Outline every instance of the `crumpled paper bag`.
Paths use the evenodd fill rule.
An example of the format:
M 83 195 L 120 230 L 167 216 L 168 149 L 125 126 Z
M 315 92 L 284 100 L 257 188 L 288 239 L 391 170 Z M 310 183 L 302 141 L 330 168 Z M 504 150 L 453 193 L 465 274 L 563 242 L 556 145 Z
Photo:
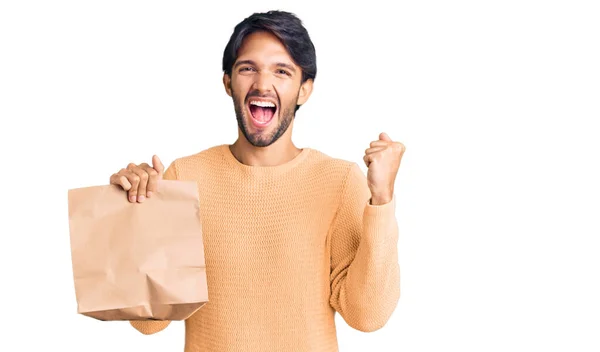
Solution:
M 195 181 L 160 180 L 157 192 L 143 203 L 129 203 L 126 191 L 116 185 L 94 186 L 68 190 L 69 224 L 72 264 L 77 307 L 77 313 L 100 320 L 185 320 L 208 301 L 208 295 L 202 229 L 199 211 L 198 187 Z

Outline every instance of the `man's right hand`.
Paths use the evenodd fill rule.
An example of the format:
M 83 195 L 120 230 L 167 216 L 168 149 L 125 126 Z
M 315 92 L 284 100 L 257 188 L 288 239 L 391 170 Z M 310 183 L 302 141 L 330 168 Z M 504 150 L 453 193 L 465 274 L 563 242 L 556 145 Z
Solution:
M 137 202 L 142 203 L 146 198 L 150 198 L 153 193 L 157 191 L 158 181 L 162 179 L 164 171 L 164 167 L 158 156 L 154 155 L 152 159 L 152 166 L 144 163 L 138 165 L 131 163 L 125 168 L 110 176 L 110 184 L 120 185 L 125 191 L 128 191 L 128 200 L 133 203 Z

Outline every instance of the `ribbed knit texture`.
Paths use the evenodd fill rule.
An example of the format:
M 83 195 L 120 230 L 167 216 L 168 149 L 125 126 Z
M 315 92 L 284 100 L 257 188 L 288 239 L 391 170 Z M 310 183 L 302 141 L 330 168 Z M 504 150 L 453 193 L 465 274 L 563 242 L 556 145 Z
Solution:
M 279 166 L 249 166 L 241 163 L 232 154 L 227 143 L 176 160 L 165 170 L 164 179 L 193 180 L 198 182 L 205 251 L 209 302 L 185 321 L 185 352 L 226 352 L 230 351 L 259 352 L 283 351 L 328 352 L 338 351 L 334 314 L 338 312 L 351 327 L 361 331 L 374 331 L 385 325 L 397 305 L 400 293 L 400 274 L 397 249 L 398 229 L 395 213 L 395 197 L 384 205 L 370 205 L 371 196 L 365 175 L 356 163 L 331 157 L 315 149 L 305 148 L 292 160 Z M 167 327 L 168 321 L 130 322 L 137 329 L 145 334 L 155 333 Z

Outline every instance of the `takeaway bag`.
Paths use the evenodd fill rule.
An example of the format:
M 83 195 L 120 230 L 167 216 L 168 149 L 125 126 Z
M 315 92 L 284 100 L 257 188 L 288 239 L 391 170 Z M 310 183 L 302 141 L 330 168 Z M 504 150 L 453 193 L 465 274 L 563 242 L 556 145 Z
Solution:
M 198 185 L 195 181 L 160 180 L 157 192 L 143 203 L 130 203 L 127 199 L 127 192 L 117 185 L 108 185 L 77 188 L 68 190 L 68 208 L 72 266 L 77 306 L 77 313 L 100 320 L 184 320 L 201 308 L 208 300 L 207 282 L 201 221 L 199 211 Z

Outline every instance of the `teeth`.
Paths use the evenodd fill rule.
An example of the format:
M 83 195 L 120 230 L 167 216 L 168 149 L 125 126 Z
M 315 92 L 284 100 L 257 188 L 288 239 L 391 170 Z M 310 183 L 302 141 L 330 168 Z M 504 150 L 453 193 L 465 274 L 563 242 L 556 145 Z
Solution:
M 271 102 L 253 101 L 250 102 L 251 105 L 255 105 L 261 107 L 276 107 L 274 106 L 276 105 Z

